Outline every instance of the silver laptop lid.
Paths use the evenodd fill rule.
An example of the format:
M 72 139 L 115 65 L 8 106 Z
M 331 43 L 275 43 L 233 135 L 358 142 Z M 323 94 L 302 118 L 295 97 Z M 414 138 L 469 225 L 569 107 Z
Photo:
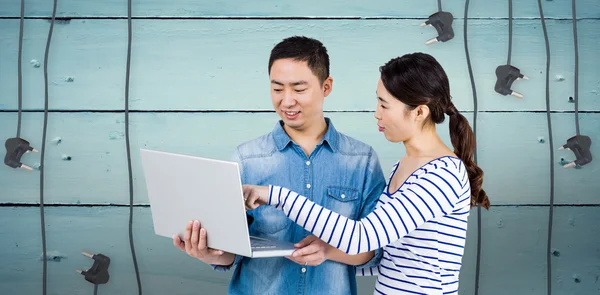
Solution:
M 202 227 L 207 230 L 208 247 L 246 256 L 251 256 L 251 249 L 239 170 L 237 162 L 231 162 L 140 148 L 143 167 L 155 233 L 158 235 L 171 238 L 174 234 L 183 237 L 187 222 L 191 220 L 200 220 Z

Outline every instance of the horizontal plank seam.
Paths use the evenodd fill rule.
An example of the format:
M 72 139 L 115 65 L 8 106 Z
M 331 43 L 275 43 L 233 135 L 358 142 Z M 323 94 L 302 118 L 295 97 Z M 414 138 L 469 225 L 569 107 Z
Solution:
M 137 20 L 423 20 L 428 18 L 428 14 L 421 17 L 399 17 L 383 16 L 361 17 L 357 16 L 323 17 L 318 16 L 314 17 L 306 16 L 301 17 L 285 16 L 133 16 L 132 19 Z M 83 20 L 126 20 L 127 16 L 61 16 L 54 19 L 58 21 Z M 508 17 L 469 17 L 468 20 L 508 20 Z M 26 16 L 25 19 L 32 20 L 50 20 L 51 16 Z M 539 17 L 513 17 L 513 20 L 539 20 Z M 572 18 L 562 17 L 545 17 L 546 20 L 572 20 Z M 600 18 L 592 17 L 581 17 L 576 20 L 600 20 Z M 20 16 L 0 16 L 0 19 L 20 19 Z M 454 17 L 455 20 L 465 19 L 463 17 Z
M 129 204 L 119 204 L 111 203 L 107 204 L 99 203 L 84 203 L 80 204 L 64 203 L 45 203 L 43 207 L 129 207 Z M 490 205 L 493 207 L 549 207 L 549 204 L 497 204 L 495 205 Z M 39 203 L 0 203 L 0 207 L 39 207 Z M 554 204 L 553 207 L 600 207 L 600 204 Z M 148 204 L 134 204 L 133 207 L 148 208 L 151 206 Z
M 128 113 L 276 113 L 272 110 L 180 110 L 176 109 L 172 110 L 134 110 L 130 109 Z M 124 110 L 76 110 L 55 109 L 47 111 L 50 113 L 124 113 Z M 546 113 L 546 110 L 488 110 L 486 111 L 478 111 L 478 113 Z M 372 113 L 372 110 L 325 110 L 324 113 Z M 591 113 L 593 114 L 600 113 L 600 110 L 579 110 L 578 113 Z M 25 113 L 43 113 L 45 110 L 28 110 L 21 110 Z M 574 113 L 574 111 L 566 110 L 554 110 L 550 113 Z M 17 113 L 19 110 L 0 110 L 0 113 Z M 473 113 L 473 110 L 464 110 L 460 113 Z

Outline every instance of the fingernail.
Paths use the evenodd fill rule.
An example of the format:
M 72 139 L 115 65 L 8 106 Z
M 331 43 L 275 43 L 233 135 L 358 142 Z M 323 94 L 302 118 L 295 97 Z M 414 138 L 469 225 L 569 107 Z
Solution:
M 199 226 L 199 222 L 197 221 L 198 220 L 194 221 L 194 227 L 198 227 Z
M 200 234 L 204 234 L 202 235 L 206 234 L 206 230 L 203 228 L 201 228 L 200 232 L 202 233 Z

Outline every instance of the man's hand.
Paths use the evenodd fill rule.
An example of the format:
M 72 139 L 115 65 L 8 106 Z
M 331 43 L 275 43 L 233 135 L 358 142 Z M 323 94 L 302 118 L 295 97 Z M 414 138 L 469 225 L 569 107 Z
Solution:
M 331 247 L 330 245 L 319 239 L 315 236 L 312 235 L 305 238 L 301 241 L 294 245 L 297 249 L 292 255 L 287 257 L 289 259 L 299 264 L 304 265 L 315 266 L 319 265 L 328 259 L 328 254 Z
M 260 206 L 268 203 L 269 197 L 269 190 L 268 186 L 243 185 L 243 192 L 246 210 L 250 210 L 255 209 Z
M 185 252 L 190 256 L 198 259 L 207 264 L 224 265 L 228 265 L 232 264 L 235 258 L 233 254 L 218 250 L 207 248 L 207 234 L 205 229 L 201 227 L 199 222 L 197 220 L 193 222 L 191 221 L 187 224 L 183 242 L 178 235 L 173 236 L 173 243 L 176 247 Z

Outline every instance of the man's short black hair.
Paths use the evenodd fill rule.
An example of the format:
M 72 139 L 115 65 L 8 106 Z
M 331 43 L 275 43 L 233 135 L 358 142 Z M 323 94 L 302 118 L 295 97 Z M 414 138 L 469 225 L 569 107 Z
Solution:
M 302 36 L 293 36 L 283 40 L 273 48 L 269 59 L 268 72 L 270 75 L 271 68 L 274 62 L 279 59 L 291 58 L 298 61 L 305 61 L 313 73 L 319 80 L 321 84 L 329 77 L 329 58 L 327 50 L 321 42 L 315 39 Z

